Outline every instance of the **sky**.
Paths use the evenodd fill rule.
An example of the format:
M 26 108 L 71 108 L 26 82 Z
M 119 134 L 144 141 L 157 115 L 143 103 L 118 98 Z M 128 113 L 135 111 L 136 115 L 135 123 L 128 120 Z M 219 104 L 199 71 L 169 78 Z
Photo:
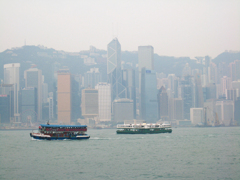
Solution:
M 15 47 L 22 47 L 26 41 L 26 45 L 42 45 L 46 47 L 69 52 L 77 52 L 83 50 L 88 50 L 91 45 L 99 49 L 107 50 L 107 45 L 113 38 L 117 37 L 121 45 L 122 51 L 137 51 L 138 46 L 151 45 L 154 47 L 154 52 L 162 56 L 174 56 L 178 57 L 185 56 L 191 57 L 208 55 L 214 58 L 218 55 L 226 50 L 240 51 L 240 0 L 20 0 L 0 0 L 0 52 Z

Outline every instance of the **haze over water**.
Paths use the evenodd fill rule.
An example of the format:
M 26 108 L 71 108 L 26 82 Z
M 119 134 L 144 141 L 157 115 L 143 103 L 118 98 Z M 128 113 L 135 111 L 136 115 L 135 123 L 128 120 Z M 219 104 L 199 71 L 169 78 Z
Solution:
M 161 179 L 240 179 L 240 174 L 239 170 L 240 164 L 240 127 L 230 127 L 228 128 L 173 128 L 173 133 L 169 134 L 133 135 L 116 135 L 116 129 L 88 130 L 88 132 L 91 136 L 90 140 L 78 141 L 73 141 L 69 140 L 63 141 L 42 141 L 32 140 L 29 135 L 30 131 L 0 131 L 0 161 L 0 179 L 96 179 Z

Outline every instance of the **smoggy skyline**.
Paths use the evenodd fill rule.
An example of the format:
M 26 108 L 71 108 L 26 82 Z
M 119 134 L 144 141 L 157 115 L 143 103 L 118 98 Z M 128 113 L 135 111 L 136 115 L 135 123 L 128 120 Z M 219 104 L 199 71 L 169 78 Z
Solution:
M 118 37 L 122 50 L 137 51 L 138 46 L 145 45 L 152 45 L 156 54 L 170 56 L 187 56 L 191 57 L 208 55 L 214 58 L 219 54 L 226 50 L 240 50 L 240 1 L 235 0 L 205 1 L 186 1 L 164 1 L 151 0 L 133 1 L 109 1 L 105 0 L 97 1 L 65 1 L 61 0 L 57 1 L 36 1 L 24 0 L 20 1 L 14 0 L 10 1 L 2 0 L 0 3 L 0 37 L 1 41 L 0 48 L 0 52 L 13 47 L 18 47 L 24 45 L 25 41 L 27 45 L 43 45 L 50 48 L 72 52 L 89 49 L 89 46 L 92 45 L 99 49 L 107 49 L 107 44 L 111 41 L 113 37 Z

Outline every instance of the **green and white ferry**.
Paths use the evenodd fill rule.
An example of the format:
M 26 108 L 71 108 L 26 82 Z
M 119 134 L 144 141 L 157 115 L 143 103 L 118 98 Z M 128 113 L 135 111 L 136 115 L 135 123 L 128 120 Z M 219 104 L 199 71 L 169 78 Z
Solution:
M 160 124 L 148 124 L 144 123 L 142 124 L 121 124 L 117 125 L 117 129 L 116 133 L 119 134 L 148 134 L 165 133 L 172 133 L 171 125 L 166 123 Z

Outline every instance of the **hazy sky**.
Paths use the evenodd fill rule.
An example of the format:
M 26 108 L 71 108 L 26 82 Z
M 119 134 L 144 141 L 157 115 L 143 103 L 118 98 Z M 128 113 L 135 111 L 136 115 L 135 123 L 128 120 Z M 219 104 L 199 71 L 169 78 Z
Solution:
M 99 49 L 107 49 L 107 44 L 111 41 L 114 36 L 117 36 L 122 47 L 122 50 L 136 51 L 140 45 L 153 45 L 154 51 L 160 55 L 175 56 L 188 56 L 192 57 L 210 55 L 213 59 L 219 54 L 226 50 L 240 50 L 240 0 L 116 0 L 12 0 L 0 0 L 0 52 L 10 48 L 23 46 L 26 38 L 26 45 L 43 45 L 50 48 L 72 52 L 89 49 L 89 46 L 92 45 Z

